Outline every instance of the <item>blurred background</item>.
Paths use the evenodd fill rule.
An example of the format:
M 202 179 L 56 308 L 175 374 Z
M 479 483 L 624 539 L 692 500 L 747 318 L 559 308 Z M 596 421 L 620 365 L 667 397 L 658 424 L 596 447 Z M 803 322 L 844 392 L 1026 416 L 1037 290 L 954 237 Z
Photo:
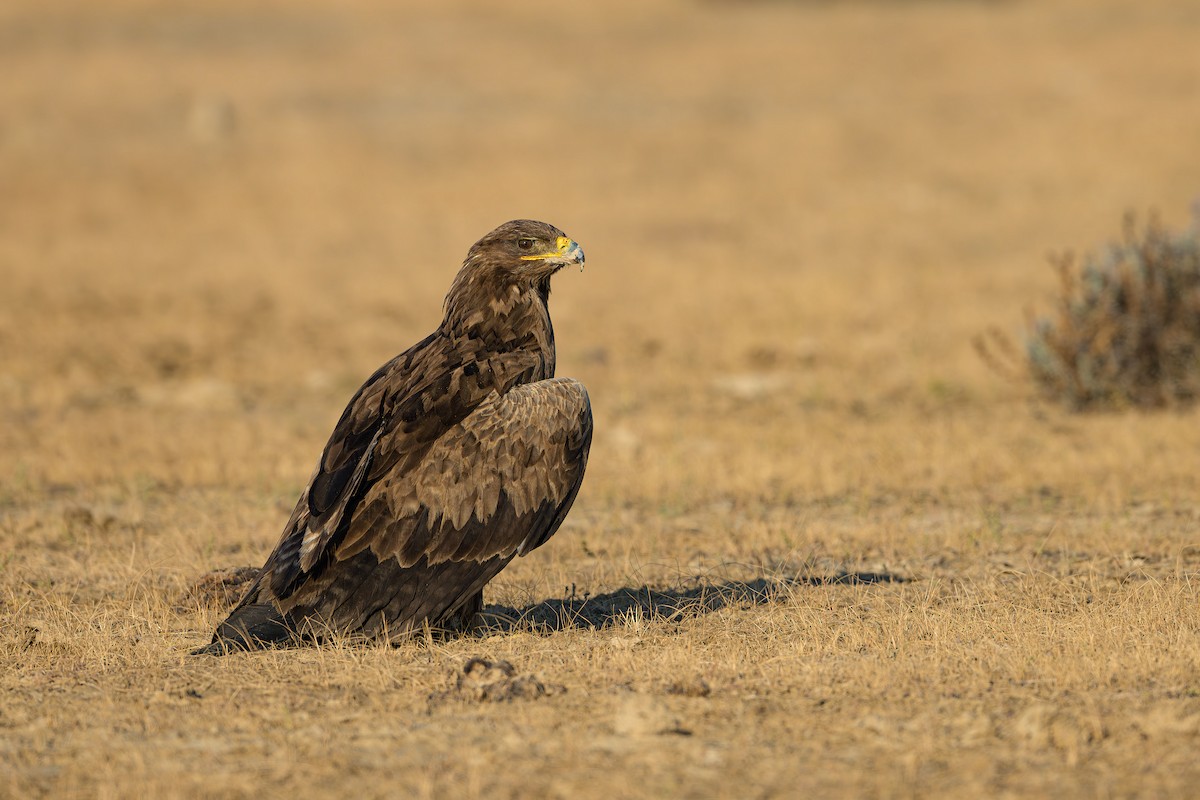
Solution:
M 1168 224 L 1183 223 L 1200 189 L 1200 8 L 1189 2 L 756 2 L 684 0 L 606 3 L 94 1 L 6 2 L 0 12 L 0 408 L 9 487 L 246 484 L 288 493 L 302 482 L 330 424 L 363 376 L 437 325 L 442 297 L 469 244 L 502 220 L 538 217 L 565 229 L 589 254 L 586 272 L 558 276 L 553 299 L 561 371 L 588 383 L 597 412 L 596 492 L 618 498 L 698 497 L 723 486 L 736 495 L 737 469 L 762 501 L 914 480 L 980 485 L 1008 473 L 934 466 L 938 452 L 911 468 L 860 454 L 875 435 L 855 423 L 975 413 L 985 420 L 1012 391 L 980 362 L 969 339 L 993 324 L 1019 337 L 1025 308 L 1042 302 L 1056 283 L 1047 252 L 1091 246 L 1117 234 L 1122 213 L 1158 209 Z M 843 454 L 818 437 L 851 437 Z

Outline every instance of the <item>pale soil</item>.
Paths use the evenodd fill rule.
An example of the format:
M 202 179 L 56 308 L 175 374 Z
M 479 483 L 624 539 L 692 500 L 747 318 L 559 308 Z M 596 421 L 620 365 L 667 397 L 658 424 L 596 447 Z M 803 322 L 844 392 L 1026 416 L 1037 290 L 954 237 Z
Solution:
M 603 4 L 111 2 L 73 1 L 0 7 L 0 795 L 19 797 L 392 797 L 1195 796 L 1200 764 L 1200 412 L 1072 416 L 988 370 L 969 342 L 993 325 L 1019 340 L 1027 307 L 1047 308 L 1056 281 L 1045 254 L 1116 237 L 1123 211 L 1157 209 L 1177 227 L 1200 190 L 1200 12 L 1185 2 L 620 2 Z M 584 244 L 588 270 L 555 279 L 559 371 L 587 383 L 597 418 L 591 466 L 575 509 L 555 540 L 508 570 L 488 591 L 494 629 L 479 637 L 190 659 L 224 609 L 185 594 L 209 570 L 262 563 L 346 398 L 374 367 L 432 329 L 457 262 L 478 235 L 511 216 L 544 217 Z M 479 676 L 455 677 L 473 656 L 512 663 Z

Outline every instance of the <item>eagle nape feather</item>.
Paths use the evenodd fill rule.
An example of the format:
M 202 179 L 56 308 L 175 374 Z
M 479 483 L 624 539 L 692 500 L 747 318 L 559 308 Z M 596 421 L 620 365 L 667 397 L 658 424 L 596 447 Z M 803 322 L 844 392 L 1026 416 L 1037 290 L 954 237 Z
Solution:
M 515 556 L 528 554 L 549 539 L 561 525 L 581 487 L 591 441 L 593 419 L 586 389 L 576 380 L 555 377 L 555 343 L 548 307 L 550 277 L 566 265 L 584 265 L 582 248 L 554 226 L 531 220 L 514 220 L 497 228 L 472 245 L 446 296 L 443 321 L 433 333 L 383 365 L 356 391 L 339 419 L 275 547 L 248 592 L 215 631 L 210 644 L 193 652 L 213 655 L 290 645 L 342 635 L 397 641 L 422 628 L 464 630 L 481 607 L 483 589 Z

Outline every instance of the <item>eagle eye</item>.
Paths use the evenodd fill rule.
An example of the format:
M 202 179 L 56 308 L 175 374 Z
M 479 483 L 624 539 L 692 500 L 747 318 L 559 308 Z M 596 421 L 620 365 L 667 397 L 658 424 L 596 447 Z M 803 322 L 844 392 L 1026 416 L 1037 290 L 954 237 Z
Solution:
M 531 248 L 534 244 L 535 240 L 531 238 L 520 238 L 517 240 L 517 244 L 520 249 L 527 250 Z

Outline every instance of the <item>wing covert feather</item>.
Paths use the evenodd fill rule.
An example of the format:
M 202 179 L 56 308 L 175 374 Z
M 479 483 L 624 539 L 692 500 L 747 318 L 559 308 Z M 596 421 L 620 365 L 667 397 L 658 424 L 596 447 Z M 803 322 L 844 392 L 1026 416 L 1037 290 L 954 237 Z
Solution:
M 491 394 L 473 413 L 449 429 L 408 473 L 385 476 L 368 490 L 362 501 L 363 513 L 356 515 L 335 554 L 339 561 L 369 547 L 380 561 L 393 556 L 406 566 L 425 556 L 432 563 L 449 560 L 481 559 L 527 552 L 550 537 L 573 502 L 585 470 L 592 429 L 590 403 L 582 384 L 564 377 L 518 386 L 503 395 Z M 391 521 L 385 528 L 377 525 L 380 516 L 367 510 L 386 508 Z
M 352 398 L 327 444 L 320 461 L 285 530 L 288 531 L 264 568 L 272 571 L 270 589 L 277 598 L 286 599 L 309 576 L 357 516 L 359 506 L 377 483 L 416 469 L 429 449 L 447 432 L 473 412 L 490 395 L 524 379 L 538 367 L 535 356 L 522 352 L 497 354 L 478 361 L 466 360 L 445 342 L 432 336 L 379 369 Z

